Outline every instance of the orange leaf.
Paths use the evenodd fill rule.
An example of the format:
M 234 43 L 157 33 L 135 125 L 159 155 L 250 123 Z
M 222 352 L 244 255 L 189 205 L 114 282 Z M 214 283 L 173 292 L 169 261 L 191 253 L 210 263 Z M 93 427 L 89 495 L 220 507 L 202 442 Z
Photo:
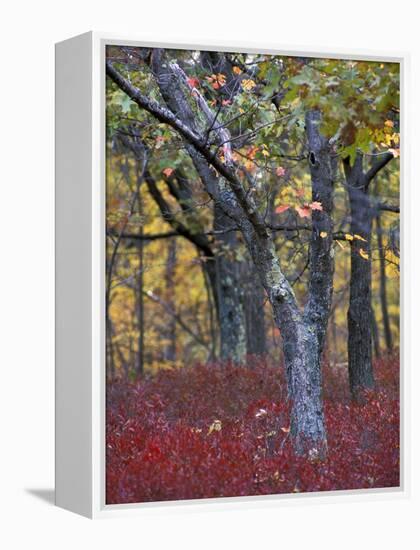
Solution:
M 312 210 L 317 210 L 322 211 L 323 209 L 322 205 L 319 201 L 315 201 L 309 204 L 309 208 Z
M 169 178 L 172 174 L 174 171 L 174 169 L 169 167 L 168 167 L 164 169 L 163 172 L 164 175 Z
M 290 207 L 286 205 L 281 205 L 277 207 L 276 206 L 275 212 L 278 213 L 282 213 L 288 210 Z
M 302 207 L 299 206 L 295 207 L 295 208 L 298 214 L 301 218 L 307 218 L 310 216 L 311 212 L 309 205 L 305 205 Z
M 188 77 L 187 81 L 190 87 L 195 88 L 193 87 L 198 87 L 200 83 L 198 79 L 193 77 L 189 78 Z

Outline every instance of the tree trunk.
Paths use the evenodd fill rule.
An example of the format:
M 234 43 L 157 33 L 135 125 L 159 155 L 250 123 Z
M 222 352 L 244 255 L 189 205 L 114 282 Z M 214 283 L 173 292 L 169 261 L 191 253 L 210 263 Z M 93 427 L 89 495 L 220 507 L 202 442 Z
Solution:
M 266 299 L 264 289 L 261 284 L 258 275 L 252 262 L 248 260 L 243 263 L 243 283 L 245 290 L 244 302 L 246 325 L 247 351 L 248 355 L 263 355 L 267 352 L 266 345 L 266 339 L 265 316 L 264 307 Z
M 217 286 L 211 285 L 215 294 L 214 298 L 217 304 L 220 336 L 220 355 L 223 360 L 231 359 L 235 362 L 244 362 L 246 355 L 246 332 L 245 319 L 242 301 L 242 288 L 240 282 L 240 264 L 233 259 L 216 257 L 216 266 Z M 161 56 L 155 49 L 155 54 L 152 58 L 152 69 L 156 77 L 160 91 L 166 103 L 172 111 L 177 113 L 180 118 L 190 127 L 196 129 L 196 123 L 194 115 L 175 76 L 168 75 L 168 68 L 161 63 Z M 227 231 L 220 234 L 218 238 L 229 254 L 234 254 L 237 243 L 237 237 L 234 231 Z M 231 219 L 226 216 L 221 209 L 216 206 L 215 211 L 214 226 L 216 230 L 224 231 L 233 225 Z M 187 146 L 188 151 L 200 177 L 206 180 L 205 186 L 209 186 L 209 172 L 203 169 L 203 160 L 197 156 L 195 149 Z M 225 193 L 231 193 L 226 185 Z
M 220 356 L 222 360 L 231 360 L 236 363 L 243 363 L 246 358 L 246 329 L 243 299 L 243 291 L 241 262 L 235 256 L 239 245 L 237 232 L 225 230 L 233 224 L 219 207 L 215 204 L 214 213 L 214 230 L 219 231 L 226 231 L 217 237 L 222 249 L 216 256 L 217 290 L 218 311 L 220 332 Z
M 186 140 L 186 147 L 209 195 L 235 223 L 241 231 L 261 282 L 266 292 L 272 308 L 275 321 L 283 340 L 283 349 L 292 399 L 291 422 L 291 432 L 296 453 L 316 457 L 323 456 L 326 450 L 326 439 L 321 394 L 320 365 L 320 337 L 316 327 L 305 322 L 292 288 L 282 272 L 276 252 L 272 233 L 262 219 L 252 198 L 247 195 L 245 190 L 230 167 L 221 163 L 208 151 L 203 143 L 195 138 L 197 130 L 193 113 L 183 94 L 182 88 L 175 75 L 166 65 L 161 65 L 161 51 L 155 49 L 152 53 L 152 67 L 163 96 L 171 111 L 167 112 L 153 104 L 138 91 L 113 68 L 111 63 L 107 62 L 107 72 L 113 80 L 137 102 L 140 107 L 145 108 L 162 121 L 169 121 Z M 321 159 L 314 158 L 314 167 L 318 168 Z M 219 176 L 215 177 L 211 166 L 216 168 Z M 311 308 L 309 319 L 315 310 Z M 312 302 L 316 306 L 316 301 Z
M 136 301 L 137 319 L 138 329 L 137 350 L 136 373 L 138 376 L 142 376 L 144 371 L 144 291 L 144 242 L 140 240 L 136 243 L 139 261 L 139 267 L 137 276 L 136 295 L 137 299 Z M 140 234 L 142 234 L 143 230 L 140 226 Z
M 174 294 L 174 281 L 176 261 L 176 239 L 170 239 L 168 245 L 167 259 L 165 273 L 166 301 L 171 308 L 175 311 L 175 306 L 173 298 Z M 165 341 L 163 348 L 163 359 L 166 361 L 176 361 L 176 320 L 174 316 L 169 316 L 165 323 L 164 337 Z
M 297 454 L 308 454 L 312 456 L 324 456 L 326 449 L 326 436 L 322 406 L 319 349 L 317 337 L 314 328 L 307 325 L 304 321 L 291 286 L 285 278 L 281 270 L 272 239 L 262 239 L 250 231 L 246 223 L 242 226 L 245 238 L 259 276 L 265 289 L 273 311 L 274 319 L 282 337 L 283 350 L 290 394 L 292 399 L 291 422 L 291 432 L 294 438 L 294 444 Z
M 380 346 L 378 328 L 378 327 L 373 306 L 372 304 L 371 309 L 372 331 L 372 343 L 374 356 L 377 358 L 380 356 Z
M 306 116 L 306 130 L 309 148 L 309 163 L 311 175 L 312 193 L 312 202 L 321 204 L 321 210 L 312 210 L 312 231 L 310 245 L 310 261 L 309 298 L 305 308 L 305 321 L 315 332 L 318 344 L 318 355 L 321 356 L 324 346 L 332 301 L 333 289 L 334 262 L 332 213 L 333 207 L 333 192 L 335 167 L 333 163 L 327 139 L 321 135 L 319 128 L 321 120 L 320 113 L 316 111 L 309 111 Z
M 371 389 L 375 386 L 372 362 L 372 327 L 371 290 L 371 254 L 372 220 L 374 213 L 369 196 L 369 185 L 376 176 L 393 158 L 392 153 L 387 153 L 378 157 L 367 171 L 363 171 L 363 155 L 358 153 L 352 167 L 349 158 L 343 160 L 344 169 L 351 211 L 351 219 L 350 230 L 353 236 L 351 243 L 351 260 L 350 293 L 348 315 L 348 357 L 350 389 L 353 397 L 356 401 L 362 396 L 363 390 Z
M 387 287 L 385 258 L 383 240 L 383 231 L 379 212 L 376 217 L 376 230 L 379 253 L 380 291 L 380 300 L 382 313 L 382 317 L 386 347 L 388 351 L 392 351 L 392 334 L 391 332 L 387 298 L 387 292 L 386 285 Z
M 374 387 L 374 379 L 372 363 L 372 330 L 371 287 L 371 248 L 372 210 L 366 185 L 364 181 L 361 154 L 356 159 L 355 163 L 347 180 L 347 184 L 351 213 L 351 221 L 350 228 L 351 234 L 356 236 L 351 242 L 351 261 L 350 290 L 348 316 L 348 361 L 350 389 L 353 399 L 358 400 L 365 389 L 370 389 Z

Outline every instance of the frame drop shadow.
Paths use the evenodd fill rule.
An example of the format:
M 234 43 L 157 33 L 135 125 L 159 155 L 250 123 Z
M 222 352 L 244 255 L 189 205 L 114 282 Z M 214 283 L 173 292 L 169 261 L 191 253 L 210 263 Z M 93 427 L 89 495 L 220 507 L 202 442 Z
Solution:
M 55 490 L 53 489 L 47 489 L 29 488 L 25 488 L 25 492 L 51 505 L 55 505 Z

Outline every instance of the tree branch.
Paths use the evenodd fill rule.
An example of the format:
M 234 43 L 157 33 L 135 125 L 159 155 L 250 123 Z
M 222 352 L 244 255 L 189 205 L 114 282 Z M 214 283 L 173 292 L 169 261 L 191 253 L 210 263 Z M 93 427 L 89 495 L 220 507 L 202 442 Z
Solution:
M 217 172 L 227 180 L 239 204 L 247 217 L 260 237 L 264 238 L 268 238 L 268 229 L 258 212 L 256 207 L 248 197 L 242 184 L 234 172 L 227 167 L 221 160 L 216 157 L 213 153 L 206 145 L 201 136 L 194 132 L 169 110 L 163 107 L 157 102 L 146 97 L 114 68 L 111 62 L 107 60 L 106 67 L 107 74 L 117 85 L 124 92 L 140 107 L 148 112 L 161 122 L 167 124 L 177 131 L 180 135 L 198 151 Z
M 378 209 L 382 211 L 387 211 L 395 213 L 400 213 L 400 207 L 397 205 L 392 205 L 385 203 L 379 203 L 377 206 Z
M 384 168 L 395 156 L 391 153 L 387 152 L 376 160 L 368 171 L 364 175 L 365 186 L 367 187 L 380 170 Z

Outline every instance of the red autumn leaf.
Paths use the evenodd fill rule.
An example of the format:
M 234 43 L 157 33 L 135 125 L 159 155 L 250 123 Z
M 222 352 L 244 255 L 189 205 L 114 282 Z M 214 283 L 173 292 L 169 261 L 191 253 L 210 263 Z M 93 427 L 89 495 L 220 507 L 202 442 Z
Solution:
M 309 217 L 311 213 L 311 209 L 309 205 L 305 205 L 303 206 L 299 206 L 295 207 L 296 211 L 301 218 L 307 218 Z
M 280 166 L 276 168 L 276 175 L 280 177 L 284 176 L 286 172 L 286 170 L 281 166 Z
M 290 208 L 288 205 L 279 205 L 281 206 L 276 207 L 275 212 L 280 214 L 286 211 Z
M 169 167 L 168 167 L 164 169 L 163 172 L 164 175 L 169 178 L 172 174 L 174 171 L 174 169 Z
M 316 210 L 321 211 L 323 210 L 322 204 L 318 201 L 315 201 L 309 204 L 309 208 L 312 210 Z
M 190 87 L 194 88 L 199 86 L 200 82 L 197 78 L 191 77 L 192 78 L 188 78 L 187 81 Z

